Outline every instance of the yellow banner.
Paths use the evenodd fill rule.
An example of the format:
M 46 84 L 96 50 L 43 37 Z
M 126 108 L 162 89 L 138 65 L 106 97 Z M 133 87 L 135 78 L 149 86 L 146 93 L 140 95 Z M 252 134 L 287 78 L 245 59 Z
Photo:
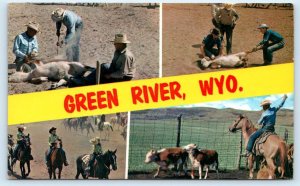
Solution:
M 8 96 L 8 123 L 9 125 L 77 117 L 105 114 L 120 112 L 140 110 L 175 106 L 214 101 L 258 96 L 293 92 L 294 88 L 294 67 L 293 63 L 284 64 L 261 67 L 231 70 L 216 72 L 151 79 L 101 85 L 89 86 L 77 88 L 70 88 L 34 93 L 14 95 Z

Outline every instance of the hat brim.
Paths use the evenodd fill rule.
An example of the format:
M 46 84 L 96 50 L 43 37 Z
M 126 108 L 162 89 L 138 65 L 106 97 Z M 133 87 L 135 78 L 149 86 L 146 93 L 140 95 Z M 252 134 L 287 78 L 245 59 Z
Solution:
M 270 27 L 258 27 L 257 29 L 267 28 L 268 29 Z
M 25 25 L 29 28 L 32 28 L 30 29 L 37 31 L 35 32 L 39 32 L 39 29 L 36 27 L 34 27 L 30 25 Z
M 130 41 L 126 41 L 120 42 L 112 41 L 110 42 L 117 43 L 122 43 L 126 44 L 131 43 Z

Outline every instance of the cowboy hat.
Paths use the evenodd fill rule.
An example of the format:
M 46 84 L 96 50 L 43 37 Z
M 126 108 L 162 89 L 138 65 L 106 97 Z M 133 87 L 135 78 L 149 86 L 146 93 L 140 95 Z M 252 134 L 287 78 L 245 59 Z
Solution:
M 100 138 L 98 137 L 96 137 L 89 140 L 89 142 L 93 144 L 96 144 L 100 142 Z
M 21 125 L 16 128 L 26 130 L 26 127 L 23 125 Z
M 56 130 L 55 126 L 54 128 L 53 126 L 49 131 L 50 135 L 52 132 L 52 131 Z
M 125 34 L 116 34 L 115 37 L 116 38 L 112 41 L 110 42 L 119 43 L 132 43 L 128 40 L 127 39 L 127 35 Z
M 233 7 L 233 3 L 224 3 L 224 7 L 225 9 L 229 9 Z
M 30 21 L 29 23 L 24 26 L 28 26 L 26 27 L 30 28 L 36 31 L 37 32 L 41 31 L 40 30 L 39 28 L 39 24 L 34 21 Z
M 258 28 L 259 29 L 264 28 L 268 29 L 269 28 L 267 24 L 260 24 Z
M 271 105 L 271 101 L 269 100 L 265 100 L 261 102 L 260 105 L 261 106 L 267 105 Z
M 58 8 L 52 12 L 51 17 L 54 22 L 62 21 L 65 10 L 62 8 Z

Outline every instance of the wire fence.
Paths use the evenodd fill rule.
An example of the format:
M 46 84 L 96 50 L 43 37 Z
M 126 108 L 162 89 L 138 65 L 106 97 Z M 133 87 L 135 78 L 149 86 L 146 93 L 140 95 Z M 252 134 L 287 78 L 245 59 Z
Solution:
M 224 118 L 224 120 L 216 120 L 212 118 L 208 120 L 199 118 L 186 118 L 183 116 L 180 133 L 180 140 L 179 145 L 184 146 L 191 143 L 196 143 L 200 149 L 212 149 L 217 151 L 219 155 L 220 170 L 234 170 L 240 167 L 245 167 L 245 162 L 242 157 L 241 161 L 239 161 L 239 157 L 244 151 L 244 141 L 241 146 L 241 132 L 233 133 L 228 133 L 228 127 L 236 117 L 228 118 Z M 167 116 L 167 118 L 159 117 L 155 117 L 143 119 L 139 116 L 132 115 L 130 127 L 129 163 L 129 172 L 136 171 L 151 171 L 156 168 L 156 164 L 145 164 L 144 162 L 146 153 L 151 149 L 159 149 L 167 147 L 175 147 L 177 142 L 178 123 L 177 116 Z M 293 127 L 287 126 L 277 125 L 276 130 L 277 134 L 284 138 L 288 130 L 288 143 L 292 143 L 294 138 Z

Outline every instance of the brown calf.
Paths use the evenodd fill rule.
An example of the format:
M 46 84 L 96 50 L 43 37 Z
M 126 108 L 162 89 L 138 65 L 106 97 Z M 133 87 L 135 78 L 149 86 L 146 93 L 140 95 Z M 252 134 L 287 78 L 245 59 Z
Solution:
M 218 171 L 219 162 L 218 161 L 218 153 L 214 150 L 200 150 L 196 148 L 190 151 L 190 157 L 192 164 L 191 174 L 191 178 L 194 179 L 194 167 L 199 167 L 199 179 L 202 179 L 202 168 L 205 167 L 206 169 L 206 173 L 204 179 L 206 179 L 208 174 L 208 170 L 210 165 L 214 165 L 217 173 L 217 177 L 219 178 Z
M 145 163 L 149 163 L 154 162 L 159 165 L 156 173 L 154 176 L 154 178 L 158 176 L 161 170 L 168 170 L 169 165 L 173 164 L 176 170 L 178 164 L 179 166 L 177 174 L 178 175 L 179 175 L 179 171 L 182 171 L 184 165 L 185 169 L 184 171 L 186 175 L 186 170 L 187 166 L 186 162 L 188 158 L 188 152 L 184 149 L 186 148 L 179 147 L 175 147 L 171 148 L 164 148 L 158 151 L 156 150 L 151 150 L 146 154 Z

